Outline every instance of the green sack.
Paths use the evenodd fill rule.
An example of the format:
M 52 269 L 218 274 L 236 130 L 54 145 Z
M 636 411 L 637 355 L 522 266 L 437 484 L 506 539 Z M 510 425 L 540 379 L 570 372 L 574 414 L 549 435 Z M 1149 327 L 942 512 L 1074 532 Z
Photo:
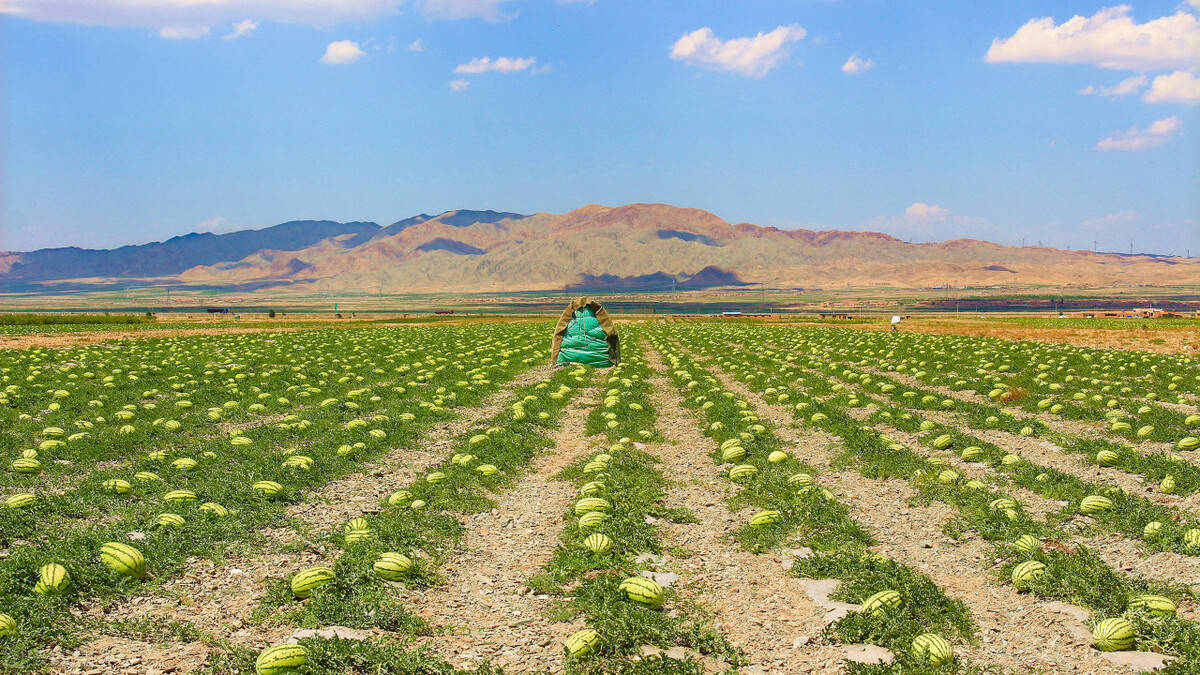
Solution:
M 595 367 L 608 367 L 612 365 L 608 357 L 607 335 L 592 311 L 585 307 L 576 311 L 573 318 L 565 330 L 557 359 L 557 364 L 581 363 Z

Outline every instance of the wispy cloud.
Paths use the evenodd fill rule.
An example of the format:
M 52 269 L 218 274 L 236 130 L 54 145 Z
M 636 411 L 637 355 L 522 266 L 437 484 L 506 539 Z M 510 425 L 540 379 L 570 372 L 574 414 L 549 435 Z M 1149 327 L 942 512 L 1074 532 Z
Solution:
M 452 91 L 459 93 L 466 91 L 470 85 L 470 81 L 463 79 L 454 79 L 447 84 Z
M 1172 73 L 1155 77 L 1150 88 L 1143 96 L 1143 100 L 1150 103 L 1200 103 L 1200 79 L 1192 73 L 1185 71 L 1177 71 Z
M 501 57 L 493 60 L 488 57 L 477 57 L 466 63 L 457 65 L 453 72 L 461 74 L 478 74 L 490 72 L 510 73 L 528 69 L 536 63 L 536 57 L 517 58 Z
M 715 36 L 711 28 L 704 27 L 682 36 L 672 45 L 670 57 L 675 60 L 720 71 L 735 72 L 749 77 L 760 78 L 779 65 L 787 53 L 788 45 L 804 38 L 807 33 L 803 27 L 793 24 L 782 25 L 767 33 L 759 33 L 752 37 L 735 38 L 723 41 Z
M 231 40 L 250 36 L 260 26 L 257 22 L 247 19 L 234 23 L 232 28 L 232 32 L 222 38 L 226 40 Z
M 1137 151 L 1161 146 L 1177 134 L 1182 129 L 1182 124 L 1178 117 L 1173 116 L 1153 122 L 1144 130 L 1140 130 L 1136 126 L 1100 140 L 1096 145 L 1096 149 L 1102 151 Z
M 320 61 L 327 64 L 339 65 L 352 63 L 358 61 L 367 54 L 360 48 L 358 44 L 350 40 L 341 40 L 329 43 L 326 48 L 325 52 Z
M 853 53 L 842 66 L 841 70 L 845 73 L 852 75 L 859 74 L 873 68 L 875 64 L 871 59 L 863 59 L 859 57 L 857 53 Z
M 1058 26 L 1052 17 L 1032 18 L 1007 39 L 995 38 L 985 56 L 986 62 L 1065 63 L 1091 64 L 1105 69 L 1140 71 L 1192 67 L 1197 61 L 1195 45 L 1200 43 L 1200 22 L 1194 14 L 1181 10 L 1174 14 L 1138 24 L 1129 14 L 1131 8 L 1127 4 L 1100 10 L 1091 17 L 1075 16 Z
M 422 52 L 426 50 L 421 39 L 416 39 L 407 46 L 407 51 L 414 52 Z
M 1136 75 L 1138 76 L 1129 77 L 1110 87 L 1097 87 L 1091 84 L 1077 92 L 1081 95 L 1097 95 L 1107 97 L 1117 97 L 1131 95 L 1135 94 L 1139 91 L 1147 84 L 1148 80 L 1147 75 Z
M 197 39 L 202 38 L 208 35 L 210 31 L 209 26 L 167 26 L 159 29 L 158 33 L 159 37 L 166 39 Z
M 946 219 L 950 214 L 949 210 L 935 204 L 928 204 L 920 202 L 915 202 L 906 209 L 905 214 L 906 218 L 924 221 L 937 221 Z

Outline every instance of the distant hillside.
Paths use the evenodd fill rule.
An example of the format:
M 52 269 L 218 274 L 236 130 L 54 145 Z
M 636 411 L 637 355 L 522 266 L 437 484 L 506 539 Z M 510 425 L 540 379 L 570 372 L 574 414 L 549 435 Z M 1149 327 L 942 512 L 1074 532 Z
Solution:
M 0 255 L 0 289 L 47 289 L 29 280 L 55 281 L 53 288 L 76 291 L 104 282 L 109 289 L 137 276 L 139 286 L 157 283 L 207 289 L 270 289 L 272 293 L 501 291 L 567 289 L 584 291 L 681 290 L 758 284 L 776 288 L 847 288 L 1017 285 L 1094 286 L 1194 284 L 1200 279 L 1200 260 L 1175 257 L 1109 254 L 1036 247 L 1011 247 L 970 239 L 913 245 L 876 232 L 787 230 L 742 223 L 733 225 L 706 211 L 659 204 L 635 204 L 617 207 L 589 205 L 564 214 L 521 214 L 491 211 L 451 211 L 435 216 L 420 214 L 382 228 L 373 223 L 292 222 L 261 230 L 218 235 L 194 234 L 159 243 L 102 251 L 59 249 Z
M 101 277 L 153 277 L 178 274 L 198 265 L 211 265 L 223 261 L 238 260 L 265 249 L 296 250 L 306 248 L 326 239 L 347 235 L 353 235 L 341 241 L 343 246 L 352 247 L 365 241 L 381 227 L 372 222 L 338 222 L 305 220 L 288 222 L 258 230 L 244 230 L 225 234 L 195 233 L 174 237 L 166 241 L 106 250 L 85 249 L 73 247 L 46 249 L 16 255 L 0 279 L 33 281 Z

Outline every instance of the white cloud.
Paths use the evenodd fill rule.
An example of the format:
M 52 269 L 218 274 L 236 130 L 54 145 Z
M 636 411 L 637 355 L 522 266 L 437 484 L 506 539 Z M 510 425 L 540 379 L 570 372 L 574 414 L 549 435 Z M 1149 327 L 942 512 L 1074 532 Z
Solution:
M 945 220 L 950 214 L 949 210 L 940 206 L 916 202 L 908 207 L 905 212 L 905 217 L 911 219 L 926 221 Z
M 470 81 L 463 79 L 457 79 L 449 82 L 448 85 L 451 90 L 455 92 L 462 92 L 467 90 L 470 85 Z
M 226 40 L 231 40 L 249 36 L 260 26 L 257 22 L 247 19 L 234 23 L 232 28 L 232 32 L 222 38 Z
M 514 14 L 505 15 L 501 11 L 501 5 L 510 0 L 423 0 L 421 7 L 422 12 L 428 19 L 461 19 L 478 18 L 491 22 L 496 22 L 513 18 Z
M 1110 87 L 1097 87 L 1091 84 L 1077 92 L 1081 95 L 1098 95 L 1106 97 L 1115 97 L 1136 94 L 1146 85 L 1149 80 L 1146 75 L 1136 75 L 1138 76 L 1129 77 Z
M 1139 130 L 1136 126 L 1100 140 L 1097 144 L 1096 149 L 1102 151 L 1134 151 L 1147 149 L 1159 146 L 1167 142 L 1171 138 L 1183 127 L 1178 117 L 1172 116 L 1153 122 L 1144 130 Z
M 207 36 L 210 31 L 209 26 L 167 26 L 160 29 L 158 32 L 159 37 L 166 39 L 198 39 Z
M 786 54 L 788 45 L 804 38 L 807 33 L 803 27 L 793 24 L 780 26 L 768 33 L 760 33 L 753 37 L 736 38 L 723 41 L 716 37 L 710 28 L 704 27 L 684 35 L 673 44 L 670 57 L 675 60 L 720 71 L 731 71 L 750 77 L 761 78 L 780 63 Z
M 873 68 L 875 64 L 870 58 L 865 60 L 859 57 L 857 53 L 853 53 L 842 66 L 841 70 L 845 73 L 852 75 L 859 74 Z
M 417 39 L 408 45 L 407 50 L 411 52 L 423 52 L 425 49 L 423 43 L 421 39 Z
M 360 48 L 358 44 L 350 40 L 342 40 L 329 43 L 324 54 L 319 61 L 324 63 L 337 65 L 353 63 L 365 56 L 365 52 Z
M 1011 233 L 983 218 L 955 215 L 948 209 L 935 204 L 916 202 L 906 208 L 903 216 L 883 216 L 872 219 L 867 224 L 868 229 L 887 233 L 905 240 L 916 242 L 938 241 L 965 237 L 982 239 L 992 241 L 1006 241 Z
M 1150 103 L 1195 103 L 1200 102 L 1200 79 L 1188 71 L 1176 71 L 1172 73 L 1155 77 L 1150 89 L 1143 96 L 1143 100 Z
M 488 72 L 497 72 L 506 73 L 519 71 L 527 69 L 534 65 L 536 61 L 535 57 L 519 58 L 500 57 L 494 60 L 487 57 L 477 57 L 466 63 L 457 65 L 453 72 L 463 74 L 478 74 Z
M 1197 62 L 1196 44 L 1200 44 L 1200 22 L 1195 15 L 1181 10 L 1174 14 L 1138 24 L 1129 16 L 1130 6 L 1122 5 L 1101 10 L 1089 18 L 1077 15 L 1057 26 L 1051 17 L 1031 19 L 1007 39 L 995 38 L 985 56 L 986 61 L 992 63 L 1008 62 L 1071 63 L 1089 64 L 1108 69 L 1137 71 L 1193 67 Z

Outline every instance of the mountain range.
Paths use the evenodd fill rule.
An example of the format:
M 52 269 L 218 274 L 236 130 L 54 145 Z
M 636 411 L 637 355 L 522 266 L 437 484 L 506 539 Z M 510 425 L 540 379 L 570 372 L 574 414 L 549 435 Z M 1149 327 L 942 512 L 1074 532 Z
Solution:
M 971 239 L 914 244 L 877 232 L 784 230 L 745 223 L 731 224 L 706 211 L 660 204 L 633 204 L 617 207 L 589 205 L 564 214 L 455 210 L 432 216 L 425 213 L 384 226 L 372 222 L 292 221 L 261 229 L 220 234 L 192 233 L 160 242 L 102 250 L 71 247 L 0 253 L 0 291 L 50 292 L 157 285 L 248 291 L 263 289 L 289 293 L 571 290 L 589 291 L 678 290 L 758 284 L 774 288 L 834 288 L 1029 285 L 1091 286 L 1195 284 L 1200 278 L 1200 261 L 1189 258 L 1076 251 L 1039 247 L 1012 247 Z

